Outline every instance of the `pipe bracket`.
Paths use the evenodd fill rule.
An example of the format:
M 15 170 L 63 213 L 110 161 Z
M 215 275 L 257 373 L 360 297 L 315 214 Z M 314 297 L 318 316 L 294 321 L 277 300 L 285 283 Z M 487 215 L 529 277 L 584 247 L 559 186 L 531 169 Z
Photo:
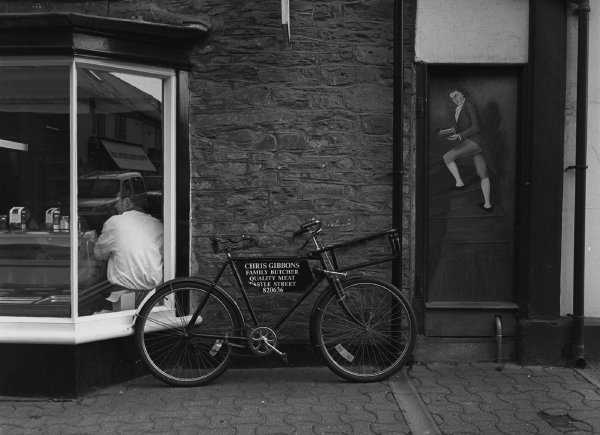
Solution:
M 564 171 L 565 172 L 572 169 L 579 170 L 584 169 L 582 170 L 587 170 L 588 168 L 588 166 L 586 165 L 570 165 L 572 166 L 567 166 Z

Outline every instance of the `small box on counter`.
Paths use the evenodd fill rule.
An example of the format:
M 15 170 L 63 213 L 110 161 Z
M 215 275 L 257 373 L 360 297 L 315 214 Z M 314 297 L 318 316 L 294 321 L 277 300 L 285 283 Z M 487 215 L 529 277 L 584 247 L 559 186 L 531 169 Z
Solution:
M 123 311 L 130 310 L 135 308 L 135 293 L 125 290 L 118 291 L 112 292 L 110 296 L 105 299 L 112 303 L 113 307 L 113 311 Z
M 12 207 L 9 212 L 9 228 L 12 230 L 19 230 L 26 231 L 26 219 L 27 209 L 24 207 Z
M 46 229 L 50 231 L 53 230 L 54 218 L 54 213 L 57 212 L 59 217 L 60 215 L 60 209 L 55 207 L 51 208 L 50 208 L 46 211 L 45 218 L 45 225 Z

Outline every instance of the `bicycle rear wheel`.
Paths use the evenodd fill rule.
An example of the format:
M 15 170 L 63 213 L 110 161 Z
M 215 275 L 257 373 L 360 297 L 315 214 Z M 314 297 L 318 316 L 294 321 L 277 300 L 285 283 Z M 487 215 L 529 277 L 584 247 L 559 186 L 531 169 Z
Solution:
M 230 337 L 241 335 L 242 319 L 230 301 L 217 290 L 201 283 L 180 282 L 166 287 L 150 298 L 143 306 L 136 321 L 135 330 L 135 337 L 142 359 L 154 376 L 166 383 L 175 386 L 196 386 L 206 384 L 222 374 L 226 369 L 232 357 L 232 351 L 228 341 Z M 200 306 L 200 315 L 194 325 L 190 325 L 194 312 Z
M 361 277 L 342 281 L 346 294 L 342 301 L 338 301 L 337 293 L 331 288 L 317 301 L 315 322 L 311 326 L 321 353 L 330 369 L 343 378 L 355 382 L 372 382 L 384 380 L 399 370 L 411 357 L 416 341 L 416 321 L 414 313 L 407 300 L 396 287 L 386 282 L 375 279 Z

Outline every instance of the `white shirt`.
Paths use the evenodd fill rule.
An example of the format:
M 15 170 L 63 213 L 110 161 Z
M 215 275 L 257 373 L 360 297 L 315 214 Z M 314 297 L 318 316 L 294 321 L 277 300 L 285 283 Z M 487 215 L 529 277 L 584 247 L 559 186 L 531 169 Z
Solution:
M 458 119 L 462 110 L 464 103 L 463 101 L 463 103 L 457 106 L 455 110 L 455 119 L 457 123 L 458 121 Z
M 139 211 L 132 210 L 113 216 L 106 221 L 94 249 L 95 256 L 99 259 L 108 260 L 107 278 L 109 282 L 133 290 L 149 290 L 154 288 L 163 281 L 163 224 L 154 217 Z

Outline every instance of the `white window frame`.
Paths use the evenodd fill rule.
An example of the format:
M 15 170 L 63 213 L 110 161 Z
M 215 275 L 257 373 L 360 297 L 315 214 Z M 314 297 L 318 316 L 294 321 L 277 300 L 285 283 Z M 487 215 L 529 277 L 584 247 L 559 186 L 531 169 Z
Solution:
M 163 80 L 163 167 L 164 182 L 163 205 L 164 243 L 164 281 L 175 277 L 175 226 L 176 194 L 175 190 L 176 164 L 175 156 L 176 146 L 176 71 L 173 69 L 122 62 L 98 60 L 74 56 L 76 57 L 8 57 L 0 58 L 0 68 L 7 66 L 70 66 L 70 184 L 71 216 L 77 216 L 77 66 L 82 67 L 145 76 Z M 62 318 L 54 317 L 32 317 L 0 316 L 0 343 L 78 344 L 132 335 L 136 310 L 98 314 L 82 317 L 78 317 L 78 277 L 77 256 L 78 236 L 77 231 L 71 231 L 71 316 Z

